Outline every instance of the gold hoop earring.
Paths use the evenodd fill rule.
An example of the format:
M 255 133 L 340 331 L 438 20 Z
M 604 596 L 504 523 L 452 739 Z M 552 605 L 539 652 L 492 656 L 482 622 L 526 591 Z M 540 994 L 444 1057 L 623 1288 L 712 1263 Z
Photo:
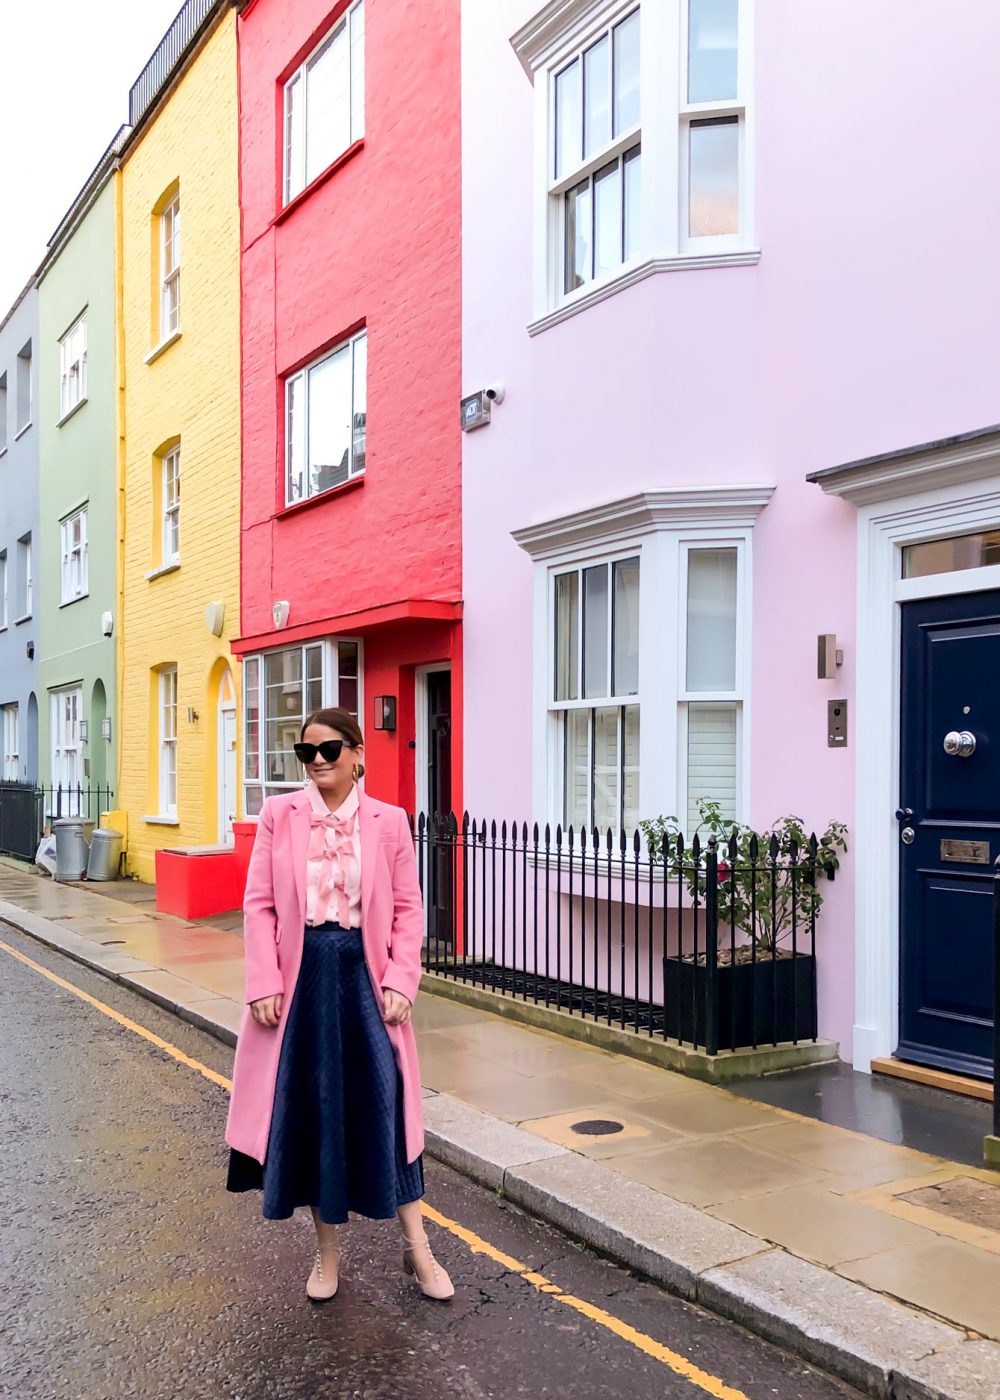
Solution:
M 359 781 L 363 771 L 356 762 L 352 768 L 352 777 L 355 783 Z

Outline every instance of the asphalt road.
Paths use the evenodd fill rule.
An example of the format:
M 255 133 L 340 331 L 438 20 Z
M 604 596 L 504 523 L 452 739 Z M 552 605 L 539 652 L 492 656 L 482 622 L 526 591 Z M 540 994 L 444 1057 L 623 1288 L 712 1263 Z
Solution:
M 447 1305 L 427 1302 L 401 1274 L 395 1225 L 358 1221 L 348 1229 L 340 1294 L 325 1306 L 310 1305 L 303 1292 L 313 1248 L 309 1221 L 264 1222 L 255 1196 L 232 1197 L 224 1191 L 226 1091 L 0 948 L 0 1395 L 18 1400 L 201 1400 L 307 1400 L 320 1396 L 381 1400 L 541 1396 L 660 1400 L 773 1400 L 845 1400 L 858 1392 L 594 1256 L 431 1160 L 427 1165 L 428 1204 L 505 1253 L 705 1374 L 698 1384 L 612 1329 L 582 1314 L 440 1226 L 428 1224 L 432 1244 L 456 1282 L 457 1298 Z M 0 925 L 0 939 L 208 1067 L 229 1076 L 230 1050 L 119 986 Z

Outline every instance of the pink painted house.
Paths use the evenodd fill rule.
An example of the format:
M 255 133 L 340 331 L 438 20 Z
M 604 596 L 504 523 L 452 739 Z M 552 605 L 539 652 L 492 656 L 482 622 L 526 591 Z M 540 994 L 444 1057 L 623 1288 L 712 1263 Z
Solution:
M 1000 280 L 993 246 L 1000 213 L 1000 90 L 994 79 L 1000 13 L 982 4 L 947 7 L 848 0 L 516 0 L 501 7 L 465 0 L 462 19 L 463 395 L 503 383 L 487 424 L 463 434 L 465 798 L 475 814 L 633 830 L 641 818 L 675 814 L 690 833 L 701 796 L 761 828 L 791 811 L 819 830 L 832 818 L 848 823 L 850 852 L 828 893 L 818 936 L 819 1029 L 860 1070 L 887 1056 L 979 1076 L 991 1074 L 991 874 L 1000 846 L 1000 433 Z M 817 638 L 834 635 L 830 660 L 819 677 Z

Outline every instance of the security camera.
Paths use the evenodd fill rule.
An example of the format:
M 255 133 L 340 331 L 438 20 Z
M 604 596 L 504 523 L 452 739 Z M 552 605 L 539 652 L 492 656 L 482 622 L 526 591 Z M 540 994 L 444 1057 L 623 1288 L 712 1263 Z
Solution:
M 101 616 L 101 626 L 102 634 L 106 637 L 110 637 L 113 632 L 113 614 L 109 611 L 104 611 Z
M 505 397 L 505 386 L 502 381 L 498 381 L 486 386 L 485 393 L 487 399 L 493 403 L 502 404 Z

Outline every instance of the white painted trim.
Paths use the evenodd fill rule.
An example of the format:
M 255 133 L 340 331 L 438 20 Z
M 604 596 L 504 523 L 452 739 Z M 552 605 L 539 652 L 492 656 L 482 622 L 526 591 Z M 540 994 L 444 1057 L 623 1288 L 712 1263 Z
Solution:
M 964 439 L 950 439 L 844 465 L 814 474 L 808 478 L 829 494 L 837 495 L 860 506 L 885 502 L 902 504 L 902 494 L 946 488 L 945 499 L 953 500 L 955 486 L 1000 477 L 1000 426 L 969 435 Z
M 144 364 L 150 365 L 164 353 L 172 345 L 181 338 L 182 330 L 178 328 L 161 341 L 144 358 Z M 144 818 L 144 820 L 154 820 L 151 818 Z
M 416 814 L 423 813 L 428 814 L 429 792 L 427 776 L 429 763 L 428 733 L 429 717 L 428 676 L 433 673 L 452 672 L 452 664 L 448 662 L 424 665 L 415 668 L 415 748 L 414 753 Z
M 671 272 L 753 266 L 760 262 L 760 249 L 752 248 L 747 250 L 696 254 L 681 254 L 646 258 L 642 262 L 625 264 L 620 272 L 601 280 L 588 283 L 556 309 L 530 322 L 526 329 L 532 338 L 653 275 Z M 644 182 L 644 201 L 646 186 L 648 182 Z
M 758 484 L 666 488 L 647 491 L 521 528 L 511 533 L 514 541 L 534 559 L 554 561 L 561 554 L 588 546 L 596 549 L 658 530 L 688 525 L 704 527 L 715 525 L 727 531 L 750 527 L 774 494 L 775 486 Z
M 638 0 L 551 0 L 510 38 L 510 44 L 532 83 L 538 70 L 559 64 L 588 42 L 595 34 L 638 6 Z
M 937 471 L 923 472 L 917 462 L 909 472 L 903 458 L 892 462 L 892 478 L 911 481 L 920 493 L 863 505 L 858 514 L 857 610 L 856 771 L 858 775 L 853 848 L 856 853 L 855 914 L 855 1016 L 852 1059 L 856 1069 L 869 1071 L 871 1059 L 892 1054 L 898 1041 L 899 989 L 899 843 L 895 814 L 899 796 L 900 752 L 900 601 L 917 596 L 955 595 L 995 585 L 996 569 L 959 571 L 922 580 L 901 580 L 900 550 L 905 544 L 1000 527 L 1000 488 L 996 471 L 979 471 L 990 478 L 979 492 L 970 492 L 960 470 L 958 478 L 933 490 L 920 488 L 922 483 L 941 480 Z M 865 466 L 861 492 L 876 488 L 874 479 Z M 890 489 L 888 477 L 877 488 L 879 492 Z M 913 583 L 932 586 L 914 590 Z

